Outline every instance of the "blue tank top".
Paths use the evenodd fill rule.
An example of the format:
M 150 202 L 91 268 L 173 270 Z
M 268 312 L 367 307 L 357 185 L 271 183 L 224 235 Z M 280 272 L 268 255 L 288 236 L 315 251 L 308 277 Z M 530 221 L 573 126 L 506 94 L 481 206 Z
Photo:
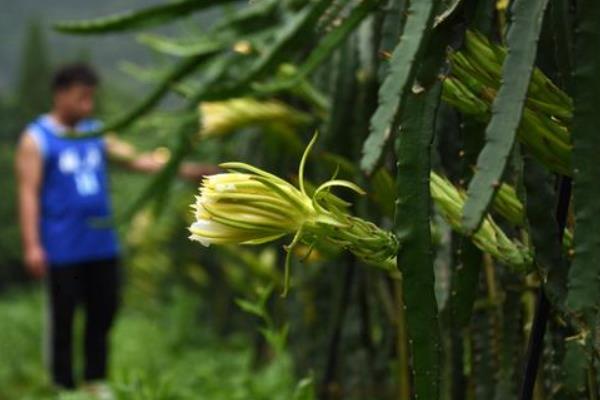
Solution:
M 100 260 L 118 256 L 119 250 L 116 232 L 106 224 L 112 214 L 108 188 L 105 145 L 102 138 L 68 139 L 60 136 L 64 133 L 64 127 L 60 126 L 49 115 L 43 115 L 29 125 L 27 131 L 37 143 L 44 160 L 40 207 L 40 228 L 42 244 L 46 252 L 50 266 L 54 268 L 83 262 Z M 75 129 L 83 132 L 98 129 L 99 123 L 94 120 L 84 120 Z

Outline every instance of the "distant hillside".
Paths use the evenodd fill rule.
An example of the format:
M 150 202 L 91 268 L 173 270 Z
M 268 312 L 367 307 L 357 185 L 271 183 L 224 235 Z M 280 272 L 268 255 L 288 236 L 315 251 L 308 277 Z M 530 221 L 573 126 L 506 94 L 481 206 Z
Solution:
M 163 3 L 158 0 L 107 0 L 101 1 L 83 0 L 56 0 L 52 1 L 38 0 L 3 0 L 0 15 L 0 76 L 0 93 L 5 93 L 13 89 L 19 65 L 25 32 L 29 21 L 36 18 L 41 20 L 46 29 L 50 55 L 54 64 L 75 58 L 82 53 L 88 55 L 105 76 L 109 75 L 114 79 L 126 81 L 125 76 L 117 71 L 117 63 L 122 60 L 126 60 L 142 63 L 152 60 L 152 54 L 144 47 L 136 43 L 135 34 L 98 36 L 92 37 L 63 35 L 52 31 L 49 26 L 52 22 L 60 20 L 86 18 L 105 15 L 123 10 Z M 196 17 L 187 24 L 202 27 L 215 18 L 206 16 Z M 161 29 L 166 32 L 174 32 L 174 27 Z

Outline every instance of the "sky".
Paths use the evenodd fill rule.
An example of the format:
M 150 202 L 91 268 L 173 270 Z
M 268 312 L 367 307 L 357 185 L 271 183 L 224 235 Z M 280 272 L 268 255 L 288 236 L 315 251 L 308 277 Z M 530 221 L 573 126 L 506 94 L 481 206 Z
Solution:
M 159 0 L 36 0 L 0 0 L 0 61 L 0 94 L 14 88 L 21 57 L 22 48 L 28 23 L 33 20 L 40 20 L 44 28 L 52 62 L 57 65 L 63 60 L 73 58 L 84 50 L 89 54 L 94 65 L 98 67 L 103 75 L 110 75 L 112 79 L 121 80 L 127 82 L 132 80 L 118 68 L 121 61 L 131 61 L 144 65 L 152 62 L 157 56 L 135 41 L 135 33 L 92 36 L 72 36 L 53 32 L 50 26 L 54 21 L 95 17 L 102 16 L 130 9 L 134 9 L 164 2 Z M 201 24 L 197 18 L 184 22 L 188 28 L 200 29 Z M 167 34 L 181 31 L 181 24 L 177 27 L 160 28 L 159 31 Z

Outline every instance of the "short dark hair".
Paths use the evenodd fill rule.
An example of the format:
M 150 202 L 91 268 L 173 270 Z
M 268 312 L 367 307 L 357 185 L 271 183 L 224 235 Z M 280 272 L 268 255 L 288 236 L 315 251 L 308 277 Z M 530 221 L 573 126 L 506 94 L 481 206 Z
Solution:
M 53 92 L 60 91 L 58 90 L 66 89 L 75 84 L 81 84 L 89 86 L 97 86 L 99 82 L 99 77 L 92 67 L 84 63 L 73 63 L 71 64 L 64 65 L 57 69 L 52 79 L 51 88 Z

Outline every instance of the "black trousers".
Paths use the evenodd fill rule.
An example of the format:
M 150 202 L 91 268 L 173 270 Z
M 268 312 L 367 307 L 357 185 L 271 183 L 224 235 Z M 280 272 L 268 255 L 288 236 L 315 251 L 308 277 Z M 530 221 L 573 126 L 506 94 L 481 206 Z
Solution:
M 73 374 L 73 325 L 76 308 L 82 304 L 85 311 L 84 356 L 84 379 L 88 381 L 105 379 L 107 370 L 109 332 L 119 304 L 120 271 L 118 259 L 111 259 L 64 266 L 52 266 L 49 270 L 48 278 L 49 308 L 49 354 L 52 379 L 56 385 L 66 388 L 75 388 L 75 380 Z

